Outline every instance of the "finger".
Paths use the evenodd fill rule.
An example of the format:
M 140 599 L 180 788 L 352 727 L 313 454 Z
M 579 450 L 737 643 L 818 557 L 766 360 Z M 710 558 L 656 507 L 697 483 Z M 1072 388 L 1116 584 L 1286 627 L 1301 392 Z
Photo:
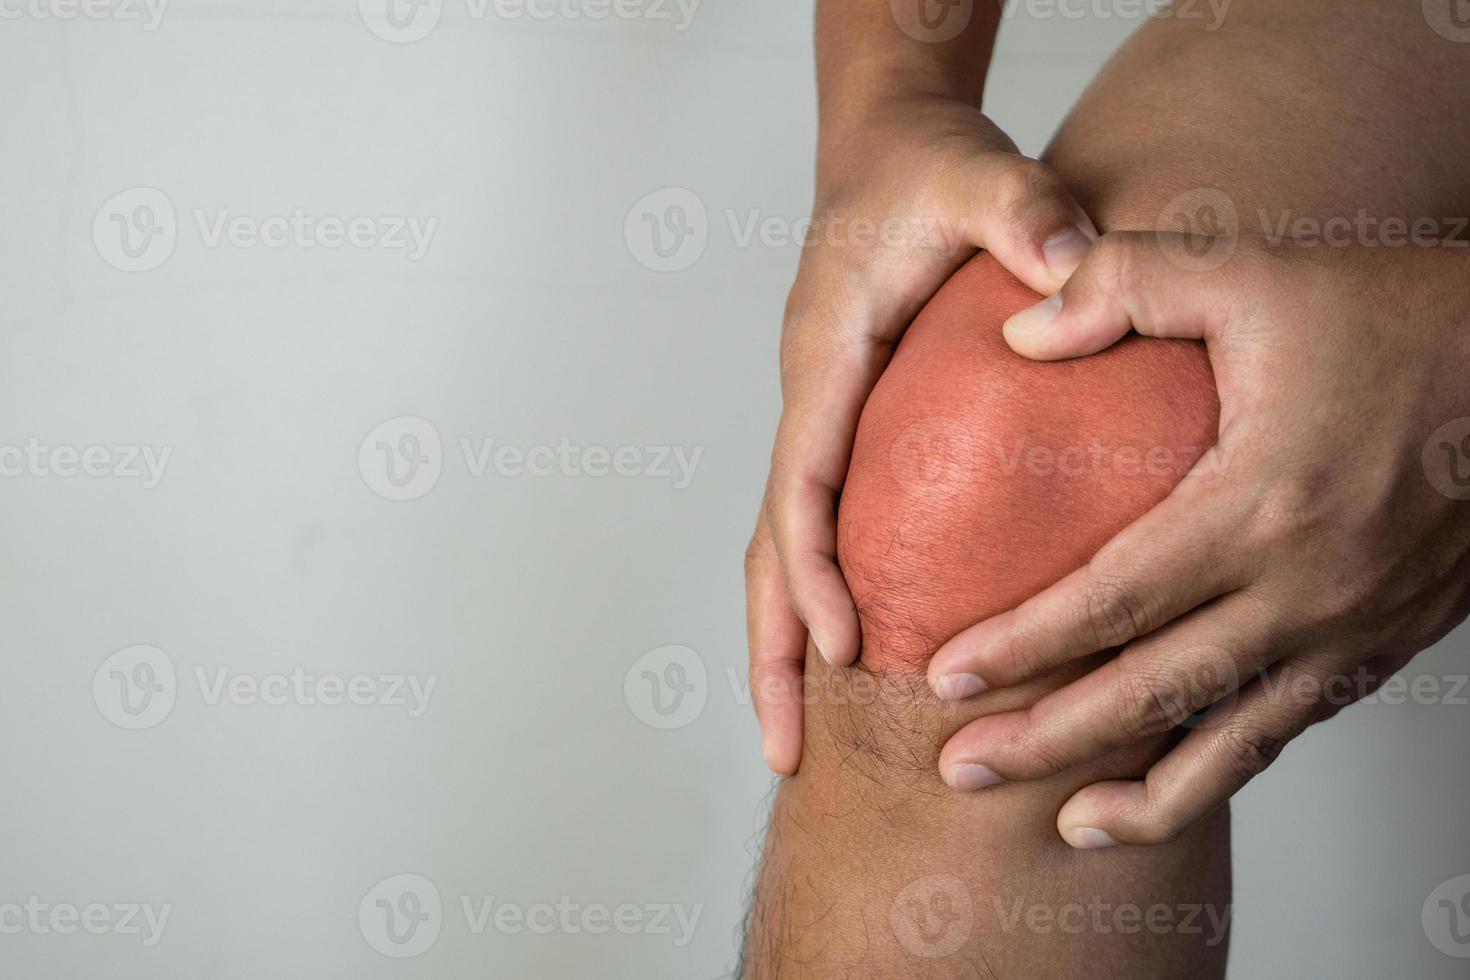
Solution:
M 1193 269 L 1177 261 L 1184 235 L 1117 231 L 1099 239 L 1059 293 L 1011 317 L 1003 327 L 1006 340 L 1014 351 L 1032 359 L 1051 360 L 1084 356 L 1106 348 L 1132 330 L 1147 336 L 1206 339 L 1217 335 L 1234 314 L 1245 293 L 1240 284 L 1249 264 L 1238 257 L 1228 266 L 1206 270 Z M 1246 249 L 1237 248 L 1239 255 L 1254 255 Z
M 821 655 L 836 666 L 850 665 L 859 656 L 860 632 L 855 607 L 836 558 L 836 499 L 846 475 L 860 412 L 894 347 L 876 313 L 848 307 L 841 312 L 821 305 L 797 312 L 789 324 L 782 354 L 784 408 L 772 456 L 771 487 L 765 510 L 791 604 Z
M 798 477 L 784 487 L 771 512 L 771 523 L 790 605 L 809 633 L 819 654 L 836 666 L 848 666 L 857 659 L 861 643 L 856 609 L 836 558 L 835 489 L 830 484 L 808 477 Z
M 1321 685 L 1336 672 L 1327 656 L 1294 658 L 1278 666 L 1241 692 L 1239 700 L 1216 720 L 1194 730 L 1149 770 L 1143 781 L 1109 781 L 1091 785 L 1075 793 L 1058 814 L 1058 832 L 1075 848 L 1094 848 L 1115 844 L 1159 844 L 1171 841 L 1213 811 L 1278 758 L 1285 746 L 1318 718 L 1322 711 Z
M 764 758 L 769 768 L 780 774 L 795 774 L 800 760 L 804 704 L 800 696 L 806 648 L 806 630 L 789 605 L 779 563 L 771 543 L 769 528 L 761 521 L 745 556 L 750 690 L 762 736 Z
M 955 207 L 967 215 L 965 225 L 972 243 L 991 252 L 1004 267 L 1036 292 L 1052 293 L 1065 282 L 1081 262 L 1098 235 L 1095 226 L 1059 176 L 1048 165 L 1010 152 L 978 153 L 969 169 L 958 175 L 957 195 L 964 203 Z
M 1171 732 L 1201 710 L 1230 700 L 1241 684 L 1274 662 L 1275 617 L 1248 592 L 1236 592 L 1125 648 L 1119 656 L 1042 699 L 1029 709 L 992 715 L 975 720 L 955 734 L 940 754 L 941 773 L 953 787 L 967 789 L 1000 782 L 1042 778 L 1103 756 L 1119 748 Z
M 1084 566 L 1014 609 L 963 630 L 940 647 L 927 668 L 930 685 L 941 699 L 956 700 L 989 688 L 1012 685 L 1084 656 L 1122 645 L 1165 625 L 1194 608 L 1246 583 L 1250 571 L 1237 556 L 1237 530 L 1247 517 L 1240 498 L 1227 493 L 1207 493 L 1206 486 L 1217 477 L 1212 454 L 1207 454 L 1166 499 L 1115 536 Z

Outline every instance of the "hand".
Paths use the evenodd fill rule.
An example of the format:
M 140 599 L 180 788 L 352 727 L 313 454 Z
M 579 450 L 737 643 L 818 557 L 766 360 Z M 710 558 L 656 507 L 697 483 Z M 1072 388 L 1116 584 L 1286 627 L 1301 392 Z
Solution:
M 1014 274 L 1040 293 L 1053 293 L 1076 267 L 1097 232 L 1052 170 L 1019 154 L 1014 144 L 974 107 L 959 100 L 927 96 L 891 99 L 822 139 L 813 230 L 787 304 L 781 349 L 783 405 L 765 496 L 746 560 L 751 690 L 763 733 L 766 761 L 776 772 L 793 773 L 799 763 L 802 726 L 801 684 L 807 637 L 828 661 L 845 667 L 859 656 L 859 624 L 835 555 L 835 504 L 844 478 L 861 409 L 908 323 L 931 295 L 978 247 L 989 250 Z
M 1192 721 L 1191 730 L 1138 781 L 1107 781 L 1080 789 L 1058 813 L 1058 830 L 1075 847 L 1167 842 L 1228 799 L 1305 729 L 1367 693 L 1465 618 L 1470 604 L 1470 393 L 1464 380 L 1470 360 L 1470 249 L 1451 247 L 1275 247 L 1240 240 L 1226 265 L 1212 272 L 1189 272 L 1173 261 L 1179 237 L 1136 233 L 1104 235 L 1058 295 L 1012 318 L 1004 327 L 1012 349 L 1039 360 L 1084 356 L 1109 346 L 1132 329 L 1149 336 L 1201 338 L 1207 347 L 1222 402 L 1218 444 L 1166 500 L 1106 544 L 1087 565 L 1017 608 L 968 629 L 948 641 L 931 661 L 929 680 L 941 697 L 966 696 L 980 686 L 1002 687 L 1103 649 L 1123 647 L 1116 658 L 1024 711 L 985 716 L 955 733 L 940 755 L 945 780 L 962 789 L 1041 777 Z

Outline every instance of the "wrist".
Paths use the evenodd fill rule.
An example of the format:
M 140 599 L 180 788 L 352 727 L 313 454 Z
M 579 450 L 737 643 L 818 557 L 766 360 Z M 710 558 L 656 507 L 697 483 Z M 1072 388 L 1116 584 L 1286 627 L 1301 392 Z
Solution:
M 986 149 L 1016 152 L 1015 146 L 974 104 L 939 91 L 914 87 L 894 88 L 846 106 L 840 114 L 823 119 L 818 133 L 816 170 L 818 199 L 826 197 L 826 189 L 852 183 L 870 184 L 873 176 L 885 172 L 884 160 L 892 160 L 892 170 L 912 190 L 918 191 L 941 151 L 962 147 L 967 154 Z
M 927 97 L 955 99 L 978 109 L 999 23 L 1000 5 L 992 0 L 977 0 L 957 35 L 940 40 L 922 30 L 901 26 L 896 6 L 885 0 L 819 0 L 815 36 L 819 107 L 822 128 L 841 127 L 852 118 L 866 115 L 870 106 L 895 98 Z
M 869 55 L 819 72 L 818 88 L 819 128 L 823 130 L 844 128 L 891 105 L 907 102 L 938 101 L 956 102 L 978 109 L 984 93 L 984 70 L 957 72 L 942 64 L 915 59 L 902 52 L 882 52 Z

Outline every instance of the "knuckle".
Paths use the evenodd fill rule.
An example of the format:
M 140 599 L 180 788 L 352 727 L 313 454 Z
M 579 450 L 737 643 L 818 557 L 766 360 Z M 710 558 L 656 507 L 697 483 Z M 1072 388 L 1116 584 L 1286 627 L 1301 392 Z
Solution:
M 1237 233 L 1235 237 L 1235 251 L 1231 257 L 1231 270 L 1241 286 L 1241 291 L 1260 297 L 1281 295 L 1282 285 L 1290 279 L 1291 267 L 1297 263 L 1306 263 L 1308 267 L 1318 264 L 1322 258 L 1312 249 L 1287 249 L 1271 248 L 1262 240 Z M 1335 278 L 1341 276 L 1341 267 L 1334 265 L 1329 272 Z
M 810 362 L 814 357 L 825 358 L 826 352 L 839 338 L 843 319 L 835 315 L 836 310 L 829 298 L 805 294 L 798 298 L 789 299 L 783 321 L 780 348 L 783 366 L 798 369 L 810 366 Z
M 790 340 L 793 335 L 805 335 L 830 320 L 836 300 L 842 296 L 846 285 L 851 281 L 851 271 L 834 261 L 828 253 L 817 253 L 815 245 L 811 252 L 805 256 L 783 306 L 783 340 Z
M 1289 547 L 1297 543 L 1301 543 L 1314 536 L 1321 522 L 1320 506 L 1329 487 L 1322 482 L 1293 477 L 1273 482 L 1258 495 L 1249 522 L 1249 533 L 1256 547 Z
M 1125 735 L 1134 741 L 1169 731 L 1188 720 L 1195 707 L 1189 689 L 1162 675 L 1134 670 L 1124 675 L 1119 725 Z
M 747 681 L 752 695 L 751 700 L 753 709 L 758 718 L 763 718 L 766 707 L 763 679 L 768 676 L 769 668 L 765 663 L 752 656 L 748 659 L 747 674 Z
M 774 513 L 773 494 L 768 494 L 762 503 L 760 517 L 744 553 L 744 565 L 747 581 L 777 572 L 781 569 L 781 554 L 777 541 Z
M 1265 771 L 1284 751 L 1288 738 L 1257 727 L 1237 726 L 1223 730 L 1224 750 L 1224 761 L 1233 776 L 1240 781 L 1246 781 Z
M 825 294 L 830 293 L 835 274 L 830 266 L 829 257 L 816 246 L 803 253 L 795 276 L 787 293 L 783 310 L 783 322 L 788 329 L 809 318 L 810 311 L 819 306 Z
M 797 699 L 800 683 L 800 675 L 793 676 L 783 663 L 751 659 L 748 669 L 748 682 L 752 695 L 752 703 L 757 717 L 763 721 L 768 717 L 770 712 Z
M 1135 232 L 1111 232 L 1101 236 L 1094 244 L 1084 262 L 1088 290 L 1097 294 L 1110 305 L 1128 309 L 1134 315 L 1151 317 L 1160 279 L 1166 279 L 1172 274 L 1169 268 L 1159 266 L 1157 241 Z
M 995 655 L 1001 676 L 997 680 L 1022 679 L 1035 676 L 1044 672 L 1047 667 L 1034 647 L 1023 641 L 1011 640 L 998 645 Z
M 1086 260 L 1093 280 L 1101 291 L 1112 299 L 1119 300 L 1140 291 L 1140 267 L 1136 259 L 1136 252 L 1132 238 L 1115 233 L 1103 234 L 1093 245 Z
M 1012 739 L 1012 747 L 1015 752 L 1015 758 L 1025 758 L 1037 777 L 1057 774 L 1067 769 L 1070 764 L 1068 754 L 1059 740 L 1048 736 L 1028 725 Z
M 1184 826 L 1171 814 L 1162 812 L 1151 815 L 1139 823 L 1134 833 L 1138 843 L 1154 846 L 1172 842 L 1182 833 Z
M 808 299 L 803 283 L 799 280 L 788 292 L 783 308 L 783 325 L 786 330 L 792 329 L 799 320 L 808 303 Z
M 1355 570 L 1332 576 L 1314 599 L 1315 614 L 1309 612 L 1306 617 L 1310 625 L 1318 626 L 1358 624 L 1369 626 L 1380 618 L 1376 613 L 1383 593 L 1383 583 L 1378 575 L 1365 571 Z
M 1131 589 L 1115 576 L 1101 574 L 1092 580 L 1085 592 L 1085 624 L 1097 650 L 1115 647 L 1147 632 L 1148 622 L 1143 606 L 1133 594 Z
M 1252 537 L 1260 546 L 1272 546 L 1288 543 L 1298 534 L 1304 506 L 1303 502 L 1295 493 L 1276 488 L 1263 494 L 1251 516 L 1250 529 Z
M 747 545 L 744 554 L 744 566 L 747 579 L 756 577 L 767 569 L 773 556 L 772 546 L 767 536 L 758 532 Z
M 1040 208 L 1054 208 L 1057 201 L 1064 198 L 1065 192 L 1059 178 L 1044 164 L 1024 158 L 1020 158 L 1004 166 L 989 178 L 987 192 L 990 203 L 989 212 L 994 217 L 1015 222 Z

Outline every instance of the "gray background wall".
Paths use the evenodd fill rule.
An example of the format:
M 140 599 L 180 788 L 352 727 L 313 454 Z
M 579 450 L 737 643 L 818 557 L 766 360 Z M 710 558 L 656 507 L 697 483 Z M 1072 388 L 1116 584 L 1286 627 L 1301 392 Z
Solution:
M 729 967 L 768 780 L 746 694 L 740 566 L 778 408 L 774 345 L 797 246 L 742 237 L 752 218 L 796 223 L 807 208 L 814 125 L 807 3 L 702 2 L 687 22 L 677 6 L 632 5 L 640 17 L 532 16 L 450 0 L 395 29 L 378 0 L 173 0 L 155 23 L 144 7 L 9 0 L 1 33 L 0 432 L 4 681 L 0 686 L 0 974 L 29 978 L 716 977 Z M 1462 977 L 1470 950 L 1420 914 L 1436 886 L 1470 870 L 1465 763 L 1470 747 L 1463 631 L 1412 665 L 1442 689 L 1411 704 L 1364 704 L 1304 738 L 1238 804 L 1235 977 Z M 1019 14 L 1008 22 L 994 73 L 992 112 L 1025 149 L 1038 151 L 1078 91 L 1138 18 Z M 663 273 L 640 217 L 674 204 L 702 231 Z M 295 212 L 326 223 L 262 246 L 248 236 Z M 660 446 L 700 452 L 690 480 L 660 466 Z M 680 680 L 685 700 L 654 703 L 644 673 Z M 391 247 L 406 217 L 427 235 L 427 250 Z M 538 476 L 493 453 L 504 445 L 530 455 Z M 330 247 L 355 217 L 360 244 Z M 689 933 L 659 906 L 699 917 Z

